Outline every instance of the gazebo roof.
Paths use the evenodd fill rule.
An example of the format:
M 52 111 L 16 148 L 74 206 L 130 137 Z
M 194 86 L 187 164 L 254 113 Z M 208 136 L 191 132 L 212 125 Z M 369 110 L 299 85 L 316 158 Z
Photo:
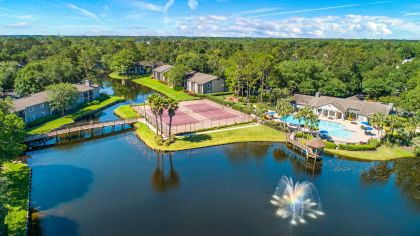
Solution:
M 319 148 L 324 148 L 326 146 L 325 142 L 318 138 L 315 138 L 313 139 L 309 141 L 308 141 L 306 145 L 312 148 L 321 149 Z

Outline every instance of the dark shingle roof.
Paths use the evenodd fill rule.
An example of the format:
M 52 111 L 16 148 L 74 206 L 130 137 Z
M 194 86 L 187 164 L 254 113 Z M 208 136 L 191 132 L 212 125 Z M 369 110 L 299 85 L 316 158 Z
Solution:
M 326 105 L 330 104 L 334 106 L 342 112 L 347 112 L 349 109 L 358 111 L 359 114 L 366 116 L 370 115 L 374 113 L 382 113 L 387 115 L 391 112 L 393 105 L 391 104 L 384 104 L 377 102 L 370 102 L 366 101 L 358 100 L 353 97 L 347 98 L 341 98 L 325 96 L 318 96 L 320 97 L 299 94 L 295 94 L 294 96 L 296 103 L 300 105 L 309 106 L 317 108 Z
M 21 98 L 15 99 L 13 100 L 14 106 L 15 111 L 20 111 L 24 110 L 28 107 L 29 107 L 43 103 L 48 102 L 49 100 L 47 91 L 42 91 L 44 92 L 35 93 Z M 89 86 L 84 83 L 82 84 L 74 84 L 74 85 L 77 89 L 80 92 L 84 92 L 92 90 L 99 87 L 99 85 L 95 84 L 91 84 L 93 85 Z
M 167 71 L 171 69 L 172 67 L 172 65 L 163 65 L 161 66 L 160 66 L 154 69 L 154 71 L 159 73 Z
M 197 72 L 190 74 L 188 77 L 188 81 L 189 81 L 200 84 L 204 84 L 213 80 L 218 79 L 218 77 L 213 75 L 203 73 L 199 72 Z

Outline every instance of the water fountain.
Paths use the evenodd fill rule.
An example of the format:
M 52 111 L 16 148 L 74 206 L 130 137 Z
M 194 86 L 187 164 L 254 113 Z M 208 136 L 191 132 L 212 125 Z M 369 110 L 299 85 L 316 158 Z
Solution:
M 306 223 L 306 217 L 315 219 L 324 214 L 321 208 L 321 203 L 315 186 L 310 182 L 305 181 L 301 183 L 298 182 L 294 183 L 292 179 L 285 176 L 283 176 L 279 182 L 274 193 L 270 202 L 277 207 L 276 214 L 280 217 L 284 219 L 291 218 L 290 222 L 292 225 L 296 225 L 300 223 Z

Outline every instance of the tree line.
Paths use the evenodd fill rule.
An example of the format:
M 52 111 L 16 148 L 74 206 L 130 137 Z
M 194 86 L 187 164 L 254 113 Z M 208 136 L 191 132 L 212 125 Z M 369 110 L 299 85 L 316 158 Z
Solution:
M 170 73 L 171 83 L 174 87 L 182 85 L 182 75 L 191 70 L 212 74 L 226 79 L 227 85 L 235 95 L 245 97 L 247 102 L 258 101 L 269 101 L 273 90 L 285 88 L 291 93 L 313 94 L 318 91 L 325 95 L 345 97 L 360 93 L 366 94 L 370 99 L 393 103 L 410 111 L 419 111 L 419 100 L 420 82 L 419 67 L 420 43 L 416 41 L 378 40 L 336 40 L 314 39 L 260 39 L 196 38 L 170 37 L 164 38 L 150 37 L 3 37 L 0 40 L 0 87 L 3 92 L 13 90 L 22 95 L 38 92 L 52 84 L 61 83 L 73 83 L 81 81 L 86 78 L 100 81 L 101 75 L 112 71 L 125 72 L 134 63 L 139 61 L 162 62 L 176 66 Z M 402 63 L 405 59 L 416 58 L 410 62 Z

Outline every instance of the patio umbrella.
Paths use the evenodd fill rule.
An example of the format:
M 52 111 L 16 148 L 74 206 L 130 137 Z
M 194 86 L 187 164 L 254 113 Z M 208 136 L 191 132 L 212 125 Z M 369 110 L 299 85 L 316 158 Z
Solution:
M 324 130 L 320 130 L 320 133 L 323 134 L 328 134 L 328 131 Z
M 373 130 L 373 128 L 369 126 L 368 126 L 364 129 L 367 130 Z
M 369 124 L 369 122 L 359 122 L 363 125 L 364 125 L 368 126 Z

